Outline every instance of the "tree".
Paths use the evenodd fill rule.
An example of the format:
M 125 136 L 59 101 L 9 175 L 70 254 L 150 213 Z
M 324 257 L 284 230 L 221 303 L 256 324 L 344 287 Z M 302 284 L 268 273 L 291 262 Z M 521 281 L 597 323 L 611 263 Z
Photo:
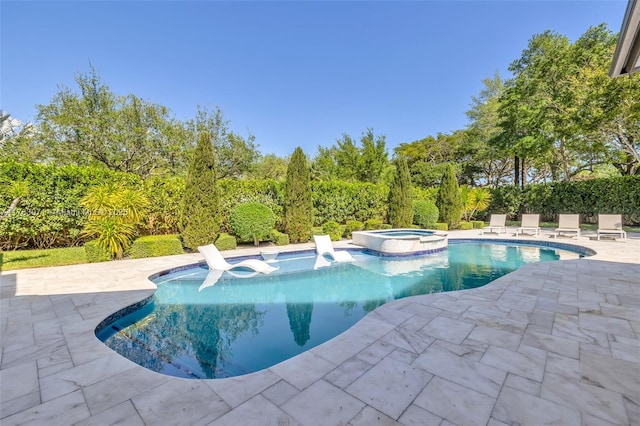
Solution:
M 113 170 L 134 173 L 144 178 L 155 173 L 166 172 L 170 164 L 176 162 L 176 156 L 183 155 L 187 142 L 182 138 L 186 135 L 179 130 L 182 124 L 170 117 L 168 108 L 140 99 L 133 95 L 119 96 L 110 91 L 109 87 L 102 82 L 96 70 L 92 68 L 88 74 L 77 74 L 75 80 L 81 93 L 76 93 L 67 88 L 62 88 L 49 105 L 37 105 L 38 113 L 36 121 L 38 130 L 37 135 L 38 139 L 47 149 L 49 155 L 59 163 L 80 165 L 101 164 Z
M 258 160 L 250 175 L 254 179 L 262 180 L 271 179 L 278 181 L 284 181 L 286 177 L 287 167 L 287 159 L 278 156 L 274 154 L 268 154 L 260 157 Z
M 337 168 L 337 175 L 339 179 L 347 181 L 353 181 L 357 180 L 358 172 L 358 165 L 360 154 L 359 150 L 352 138 L 347 134 L 343 134 L 342 138 L 337 140 L 334 152 Z
M 218 210 L 218 191 L 215 166 L 215 160 L 211 135 L 207 132 L 201 132 L 198 141 L 188 173 L 184 192 L 181 222 L 182 236 L 185 247 L 195 249 L 199 246 L 213 243 L 217 238 L 220 226 L 220 220 Z
M 449 228 L 456 228 L 461 220 L 463 207 L 458 183 L 453 166 L 449 163 L 443 175 L 436 201 L 436 205 L 439 211 L 439 221 L 449 224 Z
M 235 234 L 242 240 L 252 239 L 255 246 L 259 246 L 260 240 L 269 236 L 275 225 L 275 215 L 269 207 L 263 204 L 252 202 L 238 204 L 232 212 L 230 219 L 232 228 Z
M 288 166 L 285 186 L 284 209 L 284 225 L 285 231 L 289 236 L 292 243 L 305 242 L 309 240 L 313 224 L 313 204 L 311 195 L 311 191 L 309 171 L 305 154 L 301 148 L 297 147 L 291 157 Z
M 381 136 L 375 137 L 372 129 L 367 129 L 360 139 L 362 146 L 358 163 L 358 179 L 363 182 L 379 183 L 382 177 L 383 173 L 389 162 L 386 147 L 385 137 Z
M 388 220 L 392 227 L 397 228 L 403 228 L 410 227 L 413 223 L 413 199 L 411 178 L 406 159 L 400 155 L 395 161 L 396 169 L 396 176 L 390 188 L 388 202 L 389 206 L 388 215 Z

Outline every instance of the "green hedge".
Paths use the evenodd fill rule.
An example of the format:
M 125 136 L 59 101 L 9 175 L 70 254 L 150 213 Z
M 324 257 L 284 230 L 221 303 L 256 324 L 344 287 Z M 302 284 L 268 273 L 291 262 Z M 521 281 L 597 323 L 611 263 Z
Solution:
M 444 231 L 448 231 L 448 224 L 446 223 L 435 223 L 435 225 L 434 229 L 437 230 Z
M 492 202 L 485 214 L 498 213 L 507 213 L 512 220 L 524 213 L 540 213 L 542 221 L 555 222 L 559 213 L 576 213 L 581 215 L 581 223 L 597 223 L 597 214 L 615 213 L 623 214 L 625 225 L 640 225 L 640 176 L 624 176 L 620 177 L 573 182 L 559 182 L 531 185 L 521 189 L 513 186 L 501 187 L 492 190 Z
M 220 251 L 236 249 L 237 247 L 237 242 L 235 237 L 226 233 L 221 233 L 215 242 L 215 245 Z
M 183 247 L 178 235 L 172 234 L 174 235 L 153 235 L 145 236 L 135 239 L 129 251 L 129 257 L 134 258 L 141 258 L 165 256 L 180 254 L 184 253 Z
M 473 229 L 474 226 L 472 222 L 468 222 L 462 221 L 459 224 L 459 229 L 462 230 L 469 230 Z
M 337 222 L 333 221 L 328 221 L 322 225 L 323 234 L 328 234 L 332 241 L 337 241 L 341 239 L 343 231 L 341 227 Z
M 111 256 L 108 250 L 104 249 L 98 244 L 97 240 L 93 240 L 85 243 L 84 246 L 85 251 L 87 260 L 90 263 L 102 262 L 111 260 Z
M 340 223 L 345 223 L 349 220 L 365 221 L 372 218 L 379 219 L 381 224 L 386 217 L 387 210 L 388 186 L 383 184 L 359 183 L 351 183 L 339 181 L 320 182 L 314 181 L 312 185 L 312 198 L 314 206 L 314 226 L 319 226 L 329 221 L 334 221 Z
M 278 246 L 282 246 L 287 245 L 291 242 L 290 241 L 288 234 L 280 232 L 274 229 L 271 233 L 271 241 Z
M 471 221 L 472 224 L 474 229 L 481 229 L 485 227 L 485 222 L 483 221 Z

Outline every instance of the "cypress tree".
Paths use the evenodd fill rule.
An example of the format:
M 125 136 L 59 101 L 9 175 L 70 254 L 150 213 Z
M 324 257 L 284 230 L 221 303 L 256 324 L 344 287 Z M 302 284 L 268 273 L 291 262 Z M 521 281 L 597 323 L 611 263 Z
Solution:
M 287 170 L 285 187 L 284 208 L 284 223 L 285 231 L 289 236 L 291 242 L 305 242 L 310 239 L 313 223 L 313 204 L 311 194 L 310 175 L 305 154 L 301 148 L 297 147 L 291 157 Z
M 183 199 L 181 223 L 182 236 L 185 247 L 195 249 L 199 246 L 213 243 L 218 235 L 220 224 L 218 209 L 219 200 L 216 176 L 214 151 L 210 133 L 201 131 L 194 153 L 193 159 L 188 171 Z
M 395 228 L 403 228 L 411 226 L 413 222 L 413 210 L 412 187 L 411 179 L 406 158 L 401 156 L 395 160 L 396 170 L 396 174 L 391 185 L 388 200 L 389 207 L 388 212 L 388 222 Z
M 449 163 L 446 168 L 442 178 L 436 201 L 436 205 L 439 210 L 439 221 L 448 224 L 450 229 L 458 227 L 462 216 L 463 206 L 462 200 L 458 183 L 453 166 Z

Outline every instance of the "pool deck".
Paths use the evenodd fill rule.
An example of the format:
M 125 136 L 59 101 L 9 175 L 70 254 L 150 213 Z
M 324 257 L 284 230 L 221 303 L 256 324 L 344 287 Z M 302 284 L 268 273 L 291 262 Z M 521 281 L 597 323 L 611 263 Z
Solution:
M 444 425 L 640 425 L 640 235 L 631 235 L 627 242 L 598 240 L 586 231 L 580 238 L 558 238 L 558 242 L 577 244 L 594 249 L 598 254 L 589 258 L 527 265 L 481 288 L 400 299 L 378 308 L 346 332 L 311 350 L 265 370 L 245 376 L 214 380 L 180 379 L 149 371 L 118 355 L 95 338 L 94 329 L 106 316 L 153 293 L 154 286 L 146 277 L 160 270 L 201 261 L 200 254 L 1 272 L 0 424 L 4 425 L 99 425 L 116 424 L 139 425 Z M 498 238 L 474 230 L 450 232 L 450 238 Z M 553 241 L 548 230 L 540 236 L 517 239 Z M 507 238 L 513 239 L 515 228 L 509 229 Z M 224 255 L 250 252 L 237 250 Z

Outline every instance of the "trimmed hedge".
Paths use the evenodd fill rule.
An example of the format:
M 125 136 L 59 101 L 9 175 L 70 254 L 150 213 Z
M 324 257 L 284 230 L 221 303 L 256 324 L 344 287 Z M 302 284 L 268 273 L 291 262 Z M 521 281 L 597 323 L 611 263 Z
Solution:
M 180 254 L 184 253 L 183 247 L 181 242 L 177 235 L 150 235 L 138 238 L 134 241 L 129 251 L 129 257 L 136 259 L 137 258 L 141 258 L 165 256 Z
M 382 227 L 382 220 L 378 219 L 369 219 L 364 222 L 364 229 L 365 231 L 369 231 L 373 229 L 381 229 Z
M 354 220 L 350 220 L 346 222 L 346 223 L 344 235 L 346 238 L 351 238 L 354 231 L 362 231 L 364 228 L 364 223 L 360 221 Z
M 328 234 L 332 241 L 337 241 L 341 239 L 342 235 L 342 228 L 337 222 L 333 221 L 328 221 L 322 225 L 322 230 L 324 234 Z
M 640 225 L 640 176 L 624 176 L 620 177 L 573 182 L 558 182 L 530 185 L 522 189 L 512 186 L 500 187 L 492 190 L 492 202 L 485 214 L 498 213 L 507 213 L 513 220 L 524 213 L 540 213 L 541 221 L 555 222 L 559 213 L 576 213 L 581 215 L 581 223 L 597 223 L 597 214 L 615 213 L 622 214 L 625 225 Z
M 217 239 L 214 244 L 220 251 L 236 249 L 237 245 L 236 238 L 233 236 L 226 233 L 221 233 Z
M 434 229 L 437 230 L 444 231 L 448 231 L 448 224 L 446 223 L 435 223 Z
M 109 251 L 105 249 L 99 245 L 97 240 L 93 240 L 85 243 L 84 246 L 85 251 L 87 260 L 89 263 L 93 263 L 109 261 L 112 259 Z
M 473 225 L 473 229 L 481 229 L 485 227 L 485 222 L 483 221 L 471 221 L 472 225 Z
M 278 246 L 282 246 L 290 244 L 290 240 L 288 234 L 280 232 L 274 229 L 271 233 L 271 241 Z
M 459 224 L 459 229 L 462 230 L 470 230 L 474 227 L 472 222 L 468 222 L 462 221 Z

